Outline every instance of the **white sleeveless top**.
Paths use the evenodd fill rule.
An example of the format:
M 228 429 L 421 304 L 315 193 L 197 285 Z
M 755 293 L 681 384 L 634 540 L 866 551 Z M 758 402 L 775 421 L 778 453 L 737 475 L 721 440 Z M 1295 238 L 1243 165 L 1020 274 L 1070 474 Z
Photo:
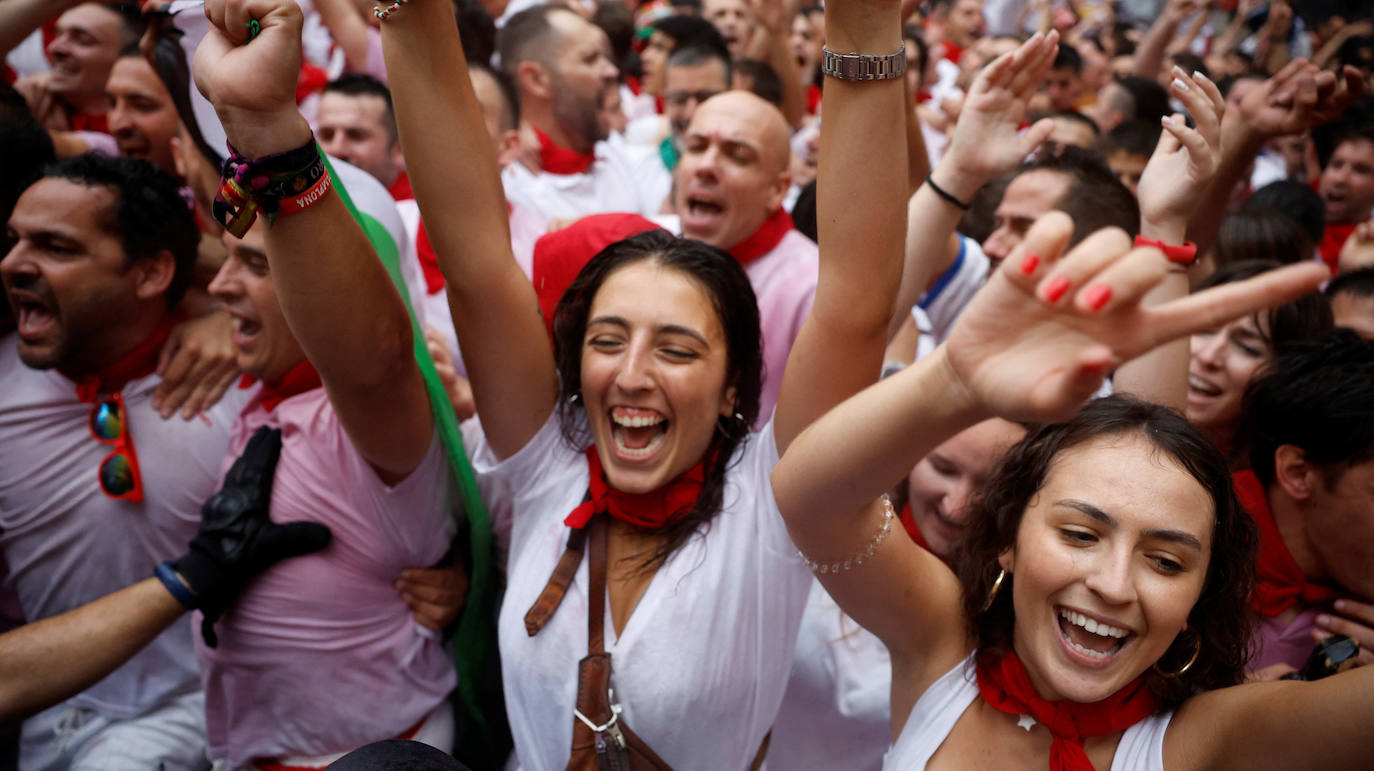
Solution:
M 913 708 L 899 737 L 884 758 L 883 771 L 907 771 L 924 768 L 937 749 L 946 739 L 961 716 L 979 694 L 972 654 L 932 684 L 921 696 Z M 1146 718 L 1126 729 L 1119 743 L 1112 762 L 1111 771 L 1163 771 L 1163 740 L 1173 712 L 1169 711 Z

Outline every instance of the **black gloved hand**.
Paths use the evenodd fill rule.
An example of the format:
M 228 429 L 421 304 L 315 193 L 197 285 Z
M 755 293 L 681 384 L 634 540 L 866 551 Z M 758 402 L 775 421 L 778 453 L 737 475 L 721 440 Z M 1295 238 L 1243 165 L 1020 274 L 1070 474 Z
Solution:
M 246 586 L 261 572 L 280 560 L 321 550 L 330 542 L 331 532 L 325 525 L 312 522 L 273 523 L 268 516 L 273 479 L 282 444 L 280 430 L 261 427 L 250 439 L 242 455 L 232 466 L 221 489 L 202 506 L 202 523 L 186 554 L 173 563 L 174 568 L 195 595 L 197 607 L 203 612 L 202 634 L 209 648 L 217 645 L 213 624 Z

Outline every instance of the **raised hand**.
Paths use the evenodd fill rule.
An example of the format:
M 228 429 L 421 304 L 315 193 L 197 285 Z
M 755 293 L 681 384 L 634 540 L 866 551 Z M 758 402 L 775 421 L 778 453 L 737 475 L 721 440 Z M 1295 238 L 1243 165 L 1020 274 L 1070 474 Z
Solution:
M 1368 220 L 1358 225 L 1354 231 L 1345 241 L 1339 254 L 1338 263 L 1339 269 L 1342 273 L 1365 268 L 1374 268 L 1374 220 Z
M 1237 117 L 1246 132 L 1265 139 L 1302 132 L 1335 119 L 1364 91 L 1365 84 L 1358 70 L 1347 65 L 1340 73 L 1320 70 L 1305 59 L 1297 59 L 1289 63 L 1257 89 L 1249 93 L 1239 104 Z
M 300 69 L 302 12 L 294 0 L 206 0 L 205 11 L 211 27 L 195 53 L 193 68 L 197 88 L 212 102 L 231 142 L 246 157 L 253 158 L 298 147 L 308 139 L 310 129 L 295 106 L 295 88 Z M 260 31 L 249 39 L 252 28 Z
M 1181 236 L 1189 215 L 1206 190 L 1207 183 L 1215 171 L 1221 154 L 1221 121 L 1225 107 L 1224 99 L 1216 86 L 1202 74 L 1194 72 L 1191 77 L 1179 67 L 1174 67 L 1170 91 L 1183 102 L 1196 123 L 1196 128 L 1189 128 L 1180 114 L 1164 117 L 1161 137 L 1141 177 L 1138 194 L 1142 220 L 1147 224 L 1159 226 L 1176 220 Z
M 962 104 L 946 156 L 957 173 L 982 183 L 1016 167 L 1048 137 L 1053 128 L 1053 121 L 1046 119 L 1038 122 L 1023 133 L 1017 131 L 1026 119 L 1028 101 L 1037 92 L 1057 53 L 1058 33 L 1053 31 L 1047 34 L 1037 34 L 1013 51 L 998 57 L 978 74 Z
M 1148 307 L 1141 305 L 1142 297 L 1166 276 L 1167 263 L 1155 249 L 1131 249 L 1130 239 L 1119 228 L 1095 232 L 1067 254 L 1060 256 L 1073 233 L 1073 222 L 1062 212 L 1050 212 L 1035 222 L 1022 243 L 991 277 L 962 315 L 949 340 L 946 356 L 954 376 L 982 411 L 1014 419 L 1061 420 L 1071 416 L 1101 384 L 1107 371 L 1166 342 L 1290 300 L 1314 290 L 1330 274 L 1315 262 L 1291 266 L 1174 301 Z

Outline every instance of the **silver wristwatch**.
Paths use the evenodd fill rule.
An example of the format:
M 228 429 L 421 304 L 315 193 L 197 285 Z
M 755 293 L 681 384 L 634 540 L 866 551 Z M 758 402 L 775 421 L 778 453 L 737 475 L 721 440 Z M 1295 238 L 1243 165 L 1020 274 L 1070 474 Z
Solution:
M 827 48 L 823 48 L 821 63 L 821 70 L 824 75 L 840 79 L 855 81 L 884 80 L 901 77 L 906 72 L 906 58 L 904 44 L 894 53 L 887 55 L 853 54 L 838 54 Z

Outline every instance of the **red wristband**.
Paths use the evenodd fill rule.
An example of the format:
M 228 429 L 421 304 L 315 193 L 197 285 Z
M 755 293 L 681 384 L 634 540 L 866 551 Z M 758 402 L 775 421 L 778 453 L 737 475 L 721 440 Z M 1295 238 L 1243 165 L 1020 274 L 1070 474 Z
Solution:
M 278 214 L 282 215 L 295 213 L 301 211 L 319 201 L 330 191 L 332 184 L 330 175 L 327 170 L 310 188 L 298 194 L 282 197 L 279 202 Z
M 1194 264 L 1197 258 L 1197 245 L 1190 241 L 1185 241 L 1183 245 L 1168 245 L 1161 241 L 1150 239 L 1138 234 L 1134 240 L 1134 247 L 1154 247 L 1160 249 L 1166 258 L 1171 262 L 1185 267 L 1189 267 Z

